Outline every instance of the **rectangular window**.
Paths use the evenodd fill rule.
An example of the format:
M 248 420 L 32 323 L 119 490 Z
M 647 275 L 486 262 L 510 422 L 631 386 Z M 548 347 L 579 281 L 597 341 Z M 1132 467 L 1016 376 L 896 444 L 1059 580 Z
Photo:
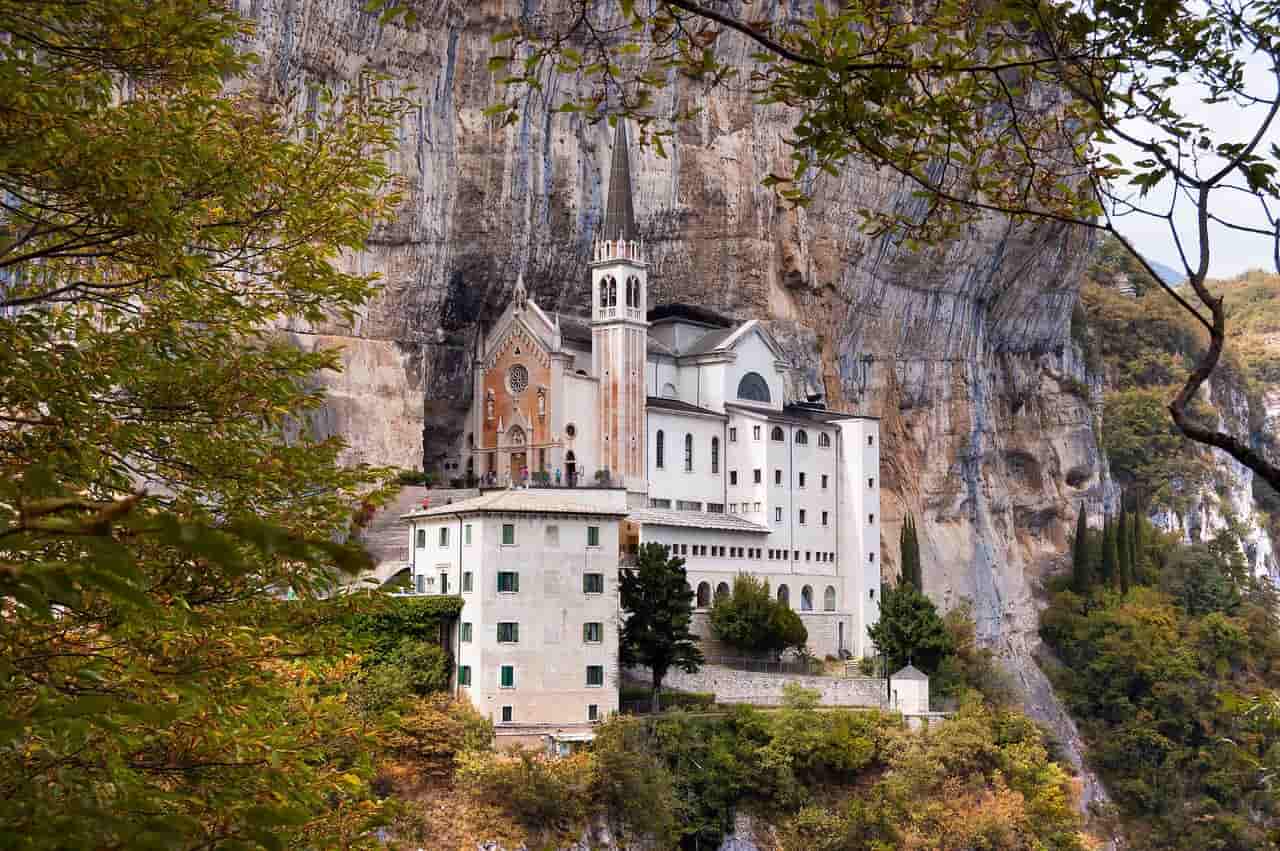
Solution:
M 501 707 L 501 718 L 503 723 L 511 723 L 513 720 L 513 707 L 509 705 L 505 705 Z
M 584 573 L 583 578 L 583 589 L 584 593 L 599 594 L 604 592 L 604 575 L 601 573 Z
M 515 545 L 515 528 L 514 524 L 502 524 L 502 545 L 509 546 Z
M 875 520 L 875 515 L 873 514 L 869 514 L 868 517 L 868 523 L 870 524 L 874 524 Z
M 426 529 L 418 529 L 416 543 L 417 548 L 426 548 Z
M 472 525 L 467 523 L 464 527 L 464 544 L 468 546 L 472 545 Z
M 707 503 L 706 507 L 707 513 L 725 513 L 725 504 L 721 503 Z
M 468 665 L 461 665 L 458 669 L 458 684 L 461 686 L 471 686 L 471 667 Z
M 756 501 L 753 505 L 753 513 L 759 513 L 761 510 L 761 503 Z
M 699 501 L 695 501 L 677 500 L 677 509 L 681 511 L 702 511 L 702 503 Z
M 470 571 L 464 571 L 462 578 L 462 592 L 471 592 L 473 589 L 473 573 Z
M 588 704 L 587 709 L 588 721 L 595 721 L 599 720 L 599 716 L 598 705 L 594 704 Z
M 774 480 L 776 486 L 782 486 L 782 473 L 781 469 L 775 469 L 775 473 Z
M 441 548 L 445 548 L 449 546 L 449 529 L 447 526 L 439 528 L 439 545 Z
M 586 667 L 586 685 L 589 687 L 601 687 L 604 683 L 604 670 L 603 666 L 597 665 L 590 665 Z
M 758 441 L 761 439 L 761 426 L 755 425 L 753 428 L 753 440 Z
M 798 521 L 800 525 L 805 525 L 807 513 L 805 509 L 799 509 L 798 514 Z
M 874 444 L 874 436 L 868 434 L 867 439 L 867 445 L 869 446 L 873 446 Z
M 497 589 L 499 593 L 517 593 L 519 590 L 519 581 L 517 572 L 505 571 L 497 573 Z
M 440 594 L 447 594 L 449 589 L 448 586 L 448 574 L 442 572 L 440 575 Z
M 868 481 L 868 487 L 870 488 L 874 488 L 874 478 L 869 476 Z
M 782 522 L 782 507 L 775 507 L 775 522 Z
M 460 634 L 459 639 L 461 643 L 470 643 L 472 640 L 472 631 L 473 627 L 471 622 L 462 622 L 460 625 Z
M 737 427 L 730 427 L 728 430 L 728 438 L 729 442 L 737 442 Z
M 811 560 L 811 551 L 805 551 L 805 561 L 807 562 Z
M 423 574 L 416 574 L 415 577 L 416 592 L 420 594 L 425 593 L 426 585 L 426 576 Z
M 515 688 L 515 683 L 514 666 L 508 665 L 504 665 L 500 667 L 500 688 Z
M 650 498 L 649 505 L 650 503 L 650 508 L 659 509 L 671 509 L 671 499 Z
M 590 622 L 584 623 L 583 630 L 583 641 L 587 643 L 601 643 L 603 639 L 603 624 L 598 622 Z
M 587 547 L 600 547 L 600 529 L 596 526 L 587 526 Z
M 757 468 L 753 470 L 753 479 L 754 483 L 759 484 L 762 482 L 762 470 Z
M 688 555 L 688 544 L 680 544 L 680 555 Z
M 737 503 L 729 503 L 729 514 L 737 514 Z
M 497 641 L 500 643 L 518 643 L 519 627 L 518 623 L 514 622 L 499 622 L 497 626 Z
M 729 481 L 730 485 L 738 485 L 738 480 L 737 471 L 732 469 L 729 473 Z
M 549 525 L 545 527 L 544 533 L 545 545 L 548 547 L 554 548 L 559 546 L 559 530 L 557 525 Z
M 822 515 L 822 526 L 829 526 L 829 512 L 823 510 Z
M 828 489 L 828 475 L 824 474 L 821 477 L 821 488 L 824 490 Z
M 873 563 L 875 560 L 875 553 L 873 552 L 869 554 L 869 562 Z
M 799 561 L 800 559 L 800 551 L 796 550 L 798 551 L 794 551 L 794 555 L 793 560 L 795 561 Z
M 800 472 L 798 475 L 798 486 L 801 488 L 805 488 L 806 484 L 806 473 Z

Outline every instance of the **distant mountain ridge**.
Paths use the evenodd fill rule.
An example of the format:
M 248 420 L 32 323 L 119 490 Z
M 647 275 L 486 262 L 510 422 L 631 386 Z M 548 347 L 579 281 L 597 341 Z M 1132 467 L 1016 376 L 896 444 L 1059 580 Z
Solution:
M 1147 262 L 1150 266 L 1159 276 L 1162 281 L 1167 284 L 1172 285 L 1180 284 L 1186 279 L 1186 275 L 1170 266 L 1148 258 Z

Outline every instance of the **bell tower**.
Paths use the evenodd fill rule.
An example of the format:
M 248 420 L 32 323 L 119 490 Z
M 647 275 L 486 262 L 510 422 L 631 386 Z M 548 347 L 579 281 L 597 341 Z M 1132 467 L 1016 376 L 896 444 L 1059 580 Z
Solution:
M 592 308 L 593 374 L 599 378 L 599 401 L 600 467 L 607 470 L 615 482 L 621 481 L 629 492 L 644 495 L 647 491 L 644 457 L 645 429 L 645 367 L 647 355 L 647 265 L 634 218 L 628 140 L 625 119 L 619 118 L 615 135 L 604 224 L 592 248 Z

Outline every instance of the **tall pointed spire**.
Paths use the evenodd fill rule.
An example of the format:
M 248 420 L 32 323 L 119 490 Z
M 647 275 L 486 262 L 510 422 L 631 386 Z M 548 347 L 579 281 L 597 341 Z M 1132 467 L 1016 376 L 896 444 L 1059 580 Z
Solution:
M 613 150 L 606 210 L 601 238 L 605 240 L 638 240 L 638 235 L 634 218 L 628 137 L 625 118 L 619 117 L 617 121 Z

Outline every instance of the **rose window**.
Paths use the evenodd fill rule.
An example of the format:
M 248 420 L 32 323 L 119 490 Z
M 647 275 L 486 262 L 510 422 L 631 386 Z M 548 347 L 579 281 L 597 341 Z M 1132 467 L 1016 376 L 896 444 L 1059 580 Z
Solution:
M 514 394 L 521 394 L 528 386 L 529 378 L 527 370 L 523 365 L 517 364 L 509 368 L 508 379 L 509 390 Z

